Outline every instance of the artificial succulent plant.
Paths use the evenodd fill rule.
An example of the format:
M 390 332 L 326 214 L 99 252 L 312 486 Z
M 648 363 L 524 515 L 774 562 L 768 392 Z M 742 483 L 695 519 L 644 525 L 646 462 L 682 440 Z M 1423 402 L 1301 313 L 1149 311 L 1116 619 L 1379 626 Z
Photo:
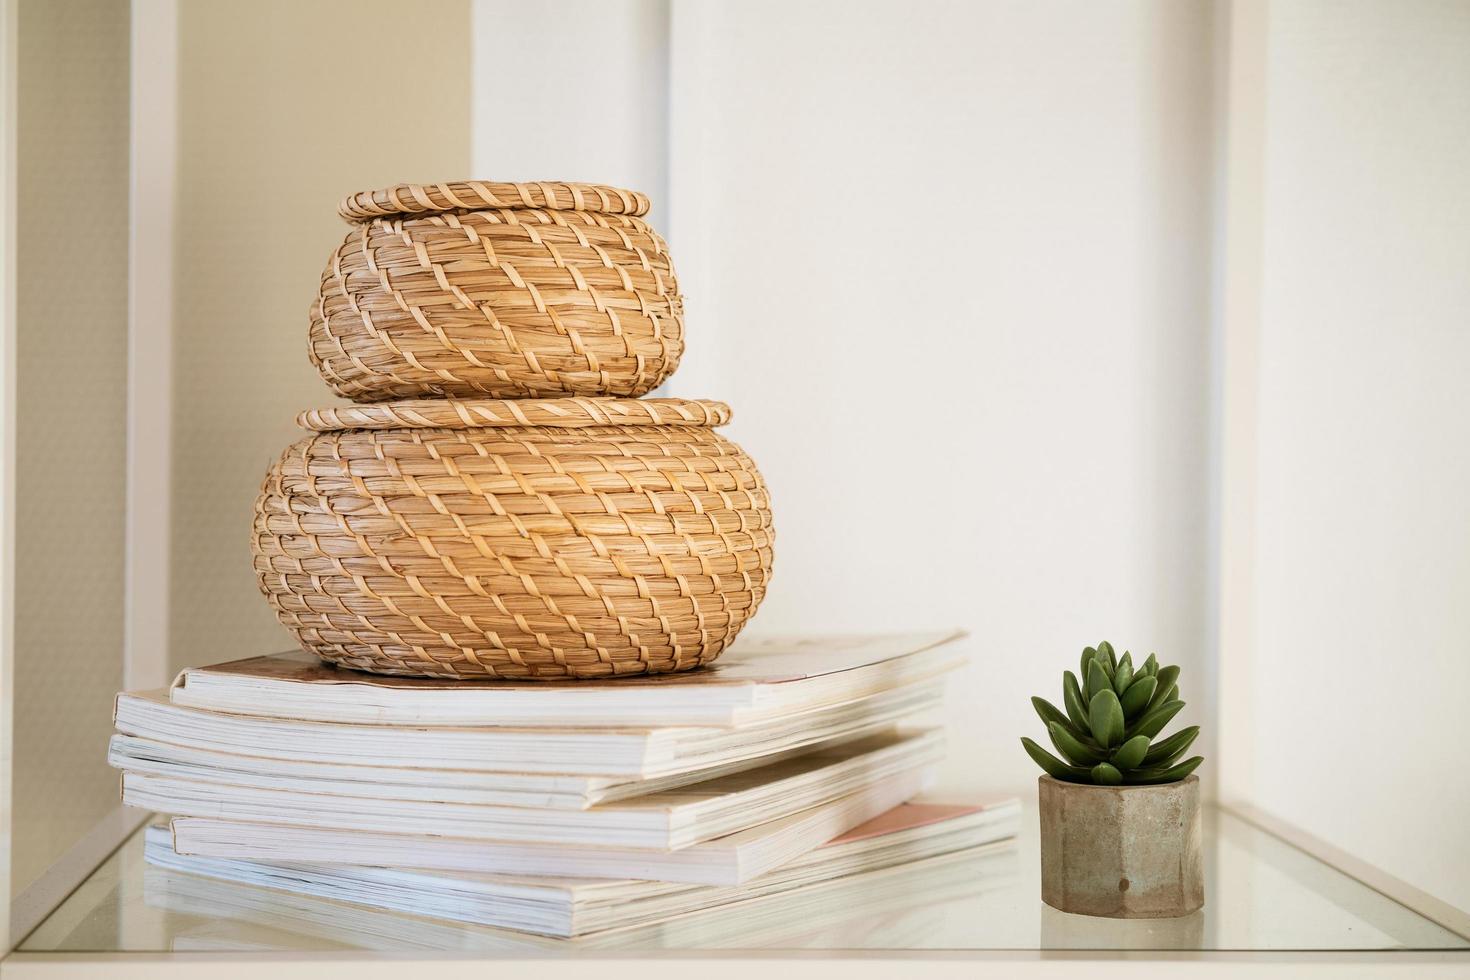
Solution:
M 1062 759 L 1057 758 L 1029 738 L 1020 739 L 1027 753 L 1048 775 L 1063 781 L 1106 785 L 1170 783 L 1185 778 L 1204 761 L 1197 756 L 1178 762 L 1199 734 L 1199 726 L 1191 726 L 1157 742 L 1153 741 L 1185 704 L 1178 696 L 1178 666 L 1160 667 L 1154 653 L 1136 668 L 1128 651 L 1118 658 L 1111 644 L 1106 641 L 1082 651 L 1080 666 L 1081 680 L 1070 671 L 1063 672 L 1063 711 L 1041 697 L 1031 699 Z

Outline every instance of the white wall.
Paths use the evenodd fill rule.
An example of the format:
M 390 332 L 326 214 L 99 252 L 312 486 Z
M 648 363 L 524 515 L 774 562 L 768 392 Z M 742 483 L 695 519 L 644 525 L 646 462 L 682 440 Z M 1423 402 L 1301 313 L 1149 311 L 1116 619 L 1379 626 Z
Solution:
M 1103 638 L 1183 664 L 1187 723 L 1205 716 L 1211 582 L 1208 557 L 1212 10 L 1209 4 L 866 3 L 858 17 L 847 4 L 676 3 L 673 22 L 669 237 L 687 299 L 688 355 L 669 387 L 678 395 L 727 399 L 736 411 L 730 434 L 753 452 L 772 488 L 778 534 L 775 582 L 753 629 L 822 632 L 964 626 L 973 632 L 974 665 L 951 693 L 949 790 L 1023 788 L 1037 775 L 1016 739 L 1044 734 L 1027 700 L 1035 692 L 1060 701 L 1060 677 L 1085 645 Z
M 1255 500 L 1254 655 L 1248 666 L 1253 723 L 1225 748 L 1244 759 L 1227 790 L 1462 908 L 1470 908 L 1470 776 L 1464 761 L 1470 658 L 1470 290 L 1470 5 L 1419 0 L 1396 4 L 1294 0 L 1271 4 L 1263 25 L 1266 75 Z M 1249 656 L 1246 645 L 1225 654 Z
M 654 200 L 650 220 L 661 227 L 666 185 L 669 0 L 539 0 L 473 0 L 473 86 L 471 108 L 474 124 L 471 154 L 474 176 L 512 181 L 556 179 L 608 184 L 641 190 Z

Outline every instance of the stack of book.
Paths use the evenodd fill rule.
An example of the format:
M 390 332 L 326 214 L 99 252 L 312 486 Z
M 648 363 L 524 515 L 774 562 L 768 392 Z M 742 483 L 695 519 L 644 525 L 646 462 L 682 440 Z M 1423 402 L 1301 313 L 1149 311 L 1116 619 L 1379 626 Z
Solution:
M 123 771 L 123 802 L 174 817 L 149 831 L 146 857 L 161 869 L 397 912 L 558 937 L 586 937 L 648 927 L 672 917 L 781 896 L 790 903 L 811 890 L 963 858 L 1014 835 L 1020 814 L 1014 800 L 985 806 L 905 805 L 925 789 L 944 749 L 942 731 L 924 725 L 943 698 L 944 675 L 964 660 L 953 635 L 928 635 L 794 642 L 744 640 L 708 670 L 614 681 L 545 683 L 434 680 L 371 675 L 325 665 L 303 653 L 280 654 L 188 670 L 167 691 L 119 695 L 108 761 Z

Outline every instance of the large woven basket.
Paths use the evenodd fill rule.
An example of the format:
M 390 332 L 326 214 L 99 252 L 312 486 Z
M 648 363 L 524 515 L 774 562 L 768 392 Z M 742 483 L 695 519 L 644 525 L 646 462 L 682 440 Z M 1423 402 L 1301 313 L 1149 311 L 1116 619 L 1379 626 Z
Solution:
M 354 226 L 328 261 L 311 314 L 310 357 L 336 393 L 360 402 L 429 396 L 531 398 L 567 395 L 636 397 L 652 390 L 674 371 L 683 349 L 682 301 L 665 242 L 641 219 L 650 205 L 643 195 L 610 187 L 558 182 L 510 184 L 471 181 L 432 185 L 405 185 L 349 196 L 338 210 Z
M 542 401 L 409 401 L 306 412 L 297 421 L 313 433 L 290 447 L 270 469 L 256 504 L 253 549 L 259 584 L 280 618 L 309 652 L 346 666 L 382 673 L 431 676 L 566 679 L 678 671 L 710 663 L 728 645 L 761 604 L 771 572 L 773 531 L 766 487 L 750 457 L 714 430 L 729 419 L 722 403 L 678 400 L 567 399 Z

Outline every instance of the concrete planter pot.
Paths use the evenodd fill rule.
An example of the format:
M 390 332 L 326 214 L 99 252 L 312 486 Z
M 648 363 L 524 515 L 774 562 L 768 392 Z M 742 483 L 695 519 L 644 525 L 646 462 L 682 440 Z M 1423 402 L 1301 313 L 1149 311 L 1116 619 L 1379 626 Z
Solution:
M 1199 779 L 1192 775 L 1176 783 L 1142 786 L 1106 786 L 1070 783 L 1043 776 L 1039 780 L 1042 898 L 1047 905 L 1066 912 L 1117 918 L 1161 918 L 1187 915 L 1203 907 L 1203 883 Z

